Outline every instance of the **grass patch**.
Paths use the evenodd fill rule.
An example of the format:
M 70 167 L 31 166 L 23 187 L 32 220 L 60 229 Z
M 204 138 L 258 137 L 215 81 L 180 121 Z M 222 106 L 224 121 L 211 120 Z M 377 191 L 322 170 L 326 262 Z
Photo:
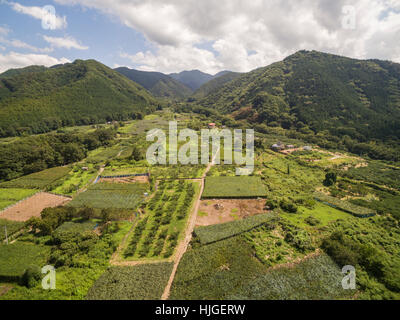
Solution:
M 259 226 L 275 220 L 276 219 L 276 215 L 268 213 L 249 217 L 250 218 L 245 219 L 221 224 L 202 227 L 199 227 L 194 230 L 195 237 L 199 239 L 200 243 L 204 245 L 212 243 L 235 236 L 255 228 Z
M 236 177 L 224 177 L 207 177 L 205 183 L 205 189 L 202 198 L 206 199 L 209 198 L 249 198 L 266 197 L 266 189 L 264 185 L 259 177 L 250 177 L 246 176 Z

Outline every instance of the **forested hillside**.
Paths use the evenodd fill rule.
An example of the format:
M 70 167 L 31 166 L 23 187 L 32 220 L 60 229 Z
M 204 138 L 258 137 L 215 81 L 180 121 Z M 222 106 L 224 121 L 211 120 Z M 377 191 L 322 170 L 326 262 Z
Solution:
M 223 72 L 218 74 L 217 74 L 215 78 L 209 81 L 204 84 L 198 89 L 197 89 L 193 95 L 194 98 L 198 99 L 203 98 L 212 93 L 215 92 L 220 89 L 226 84 L 231 81 L 232 81 L 237 78 L 241 75 L 240 73 L 232 72 Z
M 344 145 L 352 152 L 371 155 L 376 158 L 380 157 L 390 159 L 399 157 L 398 152 L 385 151 L 379 150 L 379 144 L 397 146 L 400 138 L 400 65 L 392 62 L 373 60 L 362 61 L 318 52 L 300 51 L 281 62 L 250 72 L 228 83 L 222 88 L 210 94 L 199 103 L 203 106 L 216 109 L 223 113 L 231 114 L 237 119 L 245 119 L 253 123 L 295 130 L 300 134 L 317 137 L 316 142 L 323 141 L 338 145 Z
M 63 126 L 67 126 L 96 123 L 114 120 L 126 120 L 141 117 L 143 113 L 154 111 L 158 106 L 158 102 L 147 90 L 123 76 L 117 72 L 94 60 L 83 61 L 78 59 L 74 62 L 50 68 L 30 68 L 23 70 L 14 70 L 6 72 L 0 79 L 0 136 L 12 136 L 16 135 L 47 132 Z
M 159 72 L 147 72 L 130 69 L 125 67 L 121 67 L 115 69 L 115 70 L 128 78 L 133 81 L 141 85 L 152 93 L 156 97 L 172 99 L 182 99 L 187 97 L 192 94 L 192 90 L 180 82 L 176 80 L 171 77 Z

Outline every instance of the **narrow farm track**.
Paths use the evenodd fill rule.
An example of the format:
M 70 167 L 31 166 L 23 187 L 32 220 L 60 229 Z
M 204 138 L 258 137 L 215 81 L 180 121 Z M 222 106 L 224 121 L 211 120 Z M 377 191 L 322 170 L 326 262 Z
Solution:
M 181 259 L 186 251 L 190 242 L 192 238 L 192 234 L 195 226 L 198 210 L 199 210 L 201 197 L 203 193 L 205 184 L 205 179 L 207 174 L 211 168 L 215 163 L 215 158 L 219 151 L 218 150 L 212 160 L 208 165 L 201 179 L 201 186 L 195 206 L 194 206 L 190 217 L 188 222 L 188 226 L 187 226 L 184 240 L 180 243 L 176 251 L 174 259 L 174 264 L 170 278 L 166 286 L 162 296 L 160 300 L 168 300 L 170 295 L 170 291 L 176 274 L 177 269 Z

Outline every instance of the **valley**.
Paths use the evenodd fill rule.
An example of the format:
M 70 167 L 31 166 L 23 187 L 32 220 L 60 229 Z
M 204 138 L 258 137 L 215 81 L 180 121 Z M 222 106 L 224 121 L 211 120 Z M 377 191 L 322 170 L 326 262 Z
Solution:
M 279 63 L 244 74 L 225 73 L 185 90 L 177 74 L 168 79 L 158 74 L 140 74 L 149 84 L 149 89 L 94 61 L 79 61 L 54 68 L 32 68 L 0 76 L 0 134 L 0 252 L 0 300 L 152 300 L 327 300 L 400 299 L 400 186 L 398 89 L 400 85 L 399 65 L 380 61 L 360 61 L 314 52 L 300 52 Z M 255 129 L 253 172 L 248 176 L 236 176 L 238 164 L 216 163 L 212 149 L 207 152 L 209 164 L 150 165 L 146 158 L 146 152 L 152 143 L 146 136 L 151 129 L 167 131 L 171 120 L 178 122 L 178 133 L 187 128 L 192 129 L 199 137 L 202 129 Z M 57 290 L 42 289 L 40 268 L 49 264 L 56 268 Z M 348 291 L 342 287 L 342 267 L 353 265 L 357 271 L 357 287 Z M 160 77 L 169 89 L 153 94 Z M 50 94 L 31 95 L 43 86 L 48 86 Z M 41 106 L 33 118 L 30 106 L 36 103 Z M 222 154 L 226 152 L 222 140 L 217 148 Z M 168 159 L 171 150 L 168 141 L 166 151 Z M 177 147 L 181 147 L 188 141 L 180 140 Z

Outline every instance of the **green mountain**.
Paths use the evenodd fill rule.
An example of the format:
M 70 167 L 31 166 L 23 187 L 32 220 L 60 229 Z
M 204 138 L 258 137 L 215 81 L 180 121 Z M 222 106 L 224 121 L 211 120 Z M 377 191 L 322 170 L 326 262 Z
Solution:
M 170 74 L 169 76 L 178 81 L 182 83 L 193 90 L 194 91 L 201 87 L 203 84 L 213 79 L 215 77 L 209 74 L 205 73 L 204 73 L 198 70 L 193 70 L 191 71 L 182 71 L 184 72 Z
M 155 110 L 159 102 L 143 87 L 129 80 L 117 72 L 94 60 L 76 60 L 75 62 L 57 66 L 52 68 L 41 68 L 33 67 L 15 71 L 8 71 L 0 79 L 0 136 L 10 136 L 25 133 L 41 133 L 56 129 L 62 126 L 66 126 L 96 123 L 114 120 L 125 120 L 140 117 L 142 113 L 147 113 Z
M 212 92 L 199 103 L 204 106 L 216 109 L 225 114 L 231 114 L 237 119 L 246 119 L 250 122 L 288 129 L 294 129 L 306 134 L 329 138 L 332 142 L 340 138 L 369 143 L 375 139 L 385 142 L 399 141 L 400 137 L 400 65 L 389 61 L 369 60 L 357 60 L 339 56 L 317 52 L 300 51 L 280 62 L 247 73 L 226 84 L 220 89 Z
M 45 71 L 47 68 L 43 66 L 28 66 L 28 67 L 16 69 L 10 69 L 0 75 L 0 79 L 3 78 L 7 78 L 16 76 L 21 74 L 28 73 L 36 72 Z
M 175 98 L 182 99 L 186 98 L 192 94 L 192 90 L 180 82 L 162 73 L 156 72 L 147 72 L 130 69 L 125 67 L 122 67 L 114 69 L 131 80 L 136 82 L 141 85 L 148 90 L 155 96 L 162 98 L 175 99 Z
M 234 80 L 239 77 L 242 73 L 231 72 L 227 71 L 225 72 L 221 72 L 214 76 L 214 79 L 211 80 L 202 85 L 199 89 L 197 89 L 193 95 L 194 98 L 199 99 L 203 98 L 217 91 L 223 87 L 223 86 L 229 82 Z

